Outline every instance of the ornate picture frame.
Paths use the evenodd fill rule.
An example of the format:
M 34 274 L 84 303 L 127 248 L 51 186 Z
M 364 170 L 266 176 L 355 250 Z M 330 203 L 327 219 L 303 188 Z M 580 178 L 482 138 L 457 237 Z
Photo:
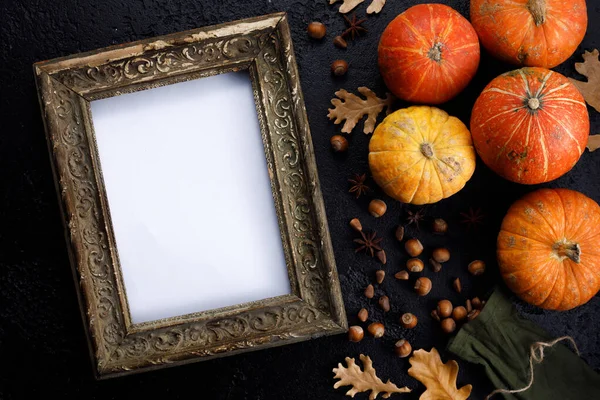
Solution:
M 291 343 L 346 331 L 347 323 L 331 243 L 297 68 L 286 13 L 279 13 L 178 33 L 34 64 L 34 69 L 72 266 L 97 378 L 104 378 Z M 91 101 L 238 70 L 249 70 L 275 206 L 291 288 L 291 294 L 245 304 L 138 324 L 131 321 L 95 138 L 90 106 Z

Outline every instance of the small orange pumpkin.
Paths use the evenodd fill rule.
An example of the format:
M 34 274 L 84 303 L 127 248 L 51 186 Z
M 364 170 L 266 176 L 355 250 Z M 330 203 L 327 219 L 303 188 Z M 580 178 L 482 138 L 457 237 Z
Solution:
M 475 154 L 469 130 L 460 120 L 435 107 L 423 106 L 414 106 L 391 113 L 376 129 L 369 143 L 369 164 L 374 180 L 389 196 L 402 202 L 420 205 L 434 203 L 450 196 L 462 189 L 473 174 L 475 167 Z
M 527 302 L 546 309 L 559 310 L 568 310 L 583 304 L 590 300 L 600 289 L 600 207 L 595 201 L 576 191 L 565 189 L 540 189 L 525 196 L 512 205 L 503 221 L 497 242 L 497 255 L 501 274 L 509 288 Z
M 471 0 L 470 13 L 471 21 L 484 47 L 493 55 L 503 60 L 519 65 L 553 68 L 568 59 L 574 52 L 583 39 L 587 28 L 587 13 L 585 0 Z

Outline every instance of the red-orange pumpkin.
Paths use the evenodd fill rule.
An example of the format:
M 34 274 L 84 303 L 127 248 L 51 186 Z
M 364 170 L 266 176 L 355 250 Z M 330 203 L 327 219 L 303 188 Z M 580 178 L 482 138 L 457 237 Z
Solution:
M 493 55 L 503 60 L 519 65 L 544 67 L 551 68 L 560 64 L 570 57 L 584 38 L 587 26 L 587 13 L 585 0 L 471 0 L 470 15 L 472 23 L 479 36 L 483 46 Z
M 513 204 L 502 222 L 501 230 L 497 242 L 497 253 L 500 271 L 508 287 L 528 303 L 547 309 L 560 310 L 568 310 L 588 302 L 600 289 L 600 208 L 596 202 L 581 193 L 566 189 L 541 189 L 527 195 Z
M 455 10 L 443 4 L 421 4 L 410 8 L 395 18 L 386 28 L 381 37 L 378 49 L 378 61 L 380 71 L 388 88 L 398 97 L 404 100 L 417 103 L 436 104 L 444 103 L 454 97 L 466 87 L 476 73 L 480 58 L 480 49 L 477 35 L 470 23 Z
M 567 172 L 576 164 L 584 150 L 588 139 L 590 126 L 587 108 L 582 96 L 575 86 L 560 74 L 543 68 L 525 68 L 506 73 L 494 79 L 484 90 L 475 103 L 472 114 L 470 127 L 475 148 L 486 165 L 503 177 L 514 182 L 526 184 L 535 184 L 550 181 L 559 177 Z

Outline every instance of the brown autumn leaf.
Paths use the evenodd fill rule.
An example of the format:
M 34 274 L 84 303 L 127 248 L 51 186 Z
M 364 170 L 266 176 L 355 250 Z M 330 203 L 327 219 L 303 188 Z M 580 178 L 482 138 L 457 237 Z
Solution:
M 379 13 L 382 9 L 386 2 L 386 0 L 373 0 L 372 2 L 367 9 L 367 13 L 370 14 L 375 13 Z
M 342 0 L 343 2 L 339 9 L 339 12 L 344 14 L 352 10 L 358 5 L 364 1 L 365 0 Z M 330 0 L 328 4 L 333 4 L 341 0 Z
M 594 152 L 600 148 L 600 134 L 595 134 L 597 135 L 590 135 L 588 139 L 587 147 L 590 152 Z
M 363 133 L 367 134 L 372 133 L 374 130 L 377 117 L 384 107 L 387 107 L 386 115 L 390 113 L 390 109 L 391 105 L 395 99 L 391 94 L 387 93 L 385 99 L 378 98 L 371 90 L 366 87 L 359 87 L 358 90 L 366 99 L 364 99 L 343 89 L 341 89 L 334 94 L 339 98 L 332 99 L 331 102 L 334 107 L 329 109 L 328 117 L 333 120 L 335 124 L 339 124 L 344 120 L 346 120 L 342 128 L 341 132 L 350 133 L 354 128 L 360 119 L 366 115 L 368 116 L 364 123 Z
M 412 392 L 408 387 L 399 388 L 388 380 L 385 384 L 381 379 L 377 377 L 376 372 L 372 365 L 371 357 L 360 354 L 360 359 L 363 363 L 364 371 L 355 363 L 355 359 L 347 357 L 345 359 L 347 365 L 347 369 L 340 363 L 332 370 L 336 374 L 333 379 L 341 379 L 334 384 L 335 389 L 342 386 L 353 386 L 345 395 L 352 397 L 357 393 L 370 391 L 369 400 L 375 400 L 380 392 L 383 398 L 388 398 L 394 393 L 403 393 Z
M 352 10 L 358 5 L 365 0 L 341 0 L 343 2 L 339 9 L 339 12 L 345 14 Z M 385 4 L 387 0 L 373 0 L 367 9 L 367 14 L 375 13 L 379 13 Z M 329 3 L 334 4 L 340 0 L 330 0 Z
M 588 82 L 584 82 L 570 78 L 569 79 L 579 90 L 588 104 L 600 112 L 600 70 L 599 51 L 595 49 L 591 52 L 585 51 L 583 56 L 584 62 L 575 64 L 575 69 L 582 75 L 588 78 Z
M 456 381 L 459 368 L 457 362 L 452 359 L 445 364 L 442 363 L 439 353 L 434 347 L 430 352 L 428 352 L 422 349 L 414 351 L 413 355 L 409 360 L 411 367 L 408 371 L 409 375 L 423 383 L 427 390 L 421 395 L 420 400 L 466 400 L 469 396 L 472 389 L 472 385 L 466 385 L 459 389 L 456 386 Z

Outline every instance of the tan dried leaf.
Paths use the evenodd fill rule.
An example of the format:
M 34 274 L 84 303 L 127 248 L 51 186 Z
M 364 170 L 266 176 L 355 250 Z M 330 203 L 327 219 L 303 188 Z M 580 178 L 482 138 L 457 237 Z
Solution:
M 459 389 L 456 386 L 456 381 L 459 368 L 457 362 L 452 359 L 445 364 L 442 363 L 439 353 L 434 347 L 430 352 L 421 349 L 414 352 L 412 357 L 409 360 L 411 367 L 408 371 L 409 375 L 423 383 L 427 389 L 421 396 L 419 400 L 466 400 L 469 396 L 472 389 L 472 385 L 466 385 Z
M 569 79 L 579 90 L 588 104 L 600 112 L 600 68 L 599 53 L 598 49 L 595 49 L 591 52 L 585 51 L 583 56 L 584 62 L 575 64 L 575 69 L 582 75 L 588 78 L 587 83 L 570 78 Z
M 332 99 L 331 102 L 334 108 L 329 109 L 328 117 L 333 120 L 335 124 L 340 124 L 344 119 L 346 121 L 342 128 L 341 132 L 350 133 L 354 128 L 360 119 L 366 115 L 368 116 L 364 123 L 364 133 L 368 134 L 373 132 L 378 114 L 387 106 L 386 115 L 390 113 L 390 109 L 392 104 L 395 99 L 391 94 L 387 93 L 385 99 L 378 98 L 371 90 L 366 87 L 359 87 L 358 90 L 366 99 L 364 99 L 343 89 L 341 89 L 334 94 L 339 98 Z
M 340 1 L 344 1 L 343 2 L 339 9 L 339 12 L 344 14 L 352 10 L 358 5 L 364 1 L 365 0 L 342 0 Z M 333 4 L 339 1 L 341 0 L 338 0 L 330 0 L 329 4 Z
M 600 134 L 595 134 L 597 135 L 590 135 L 588 139 L 587 147 L 590 152 L 594 152 L 600 148 Z
M 357 393 L 371 390 L 369 400 L 375 400 L 380 392 L 383 398 L 389 398 L 394 393 L 403 393 L 412 392 L 408 387 L 399 388 L 388 380 L 385 384 L 381 379 L 377 377 L 375 369 L 372 366 L 372 362 L 369 356 L 365 356 L 361 354 L 359 359 L 363 362 L 364 371 L 355 363 L 355 359 L 347 357 L 345 359 L 347 365 L 347 369 L 339 362 L 338 367 L 333 369 L 335 379 L 341 379 L 334 384 L 334 388 L 345 386 L 353 386 L 345 395 L 352 397 Z
M 382 9 L 386 2 L 386 0 L 373 0 L 372 2 L 367 9 L 367 13 L 370 14 L 375 13 L 379 13 Z

